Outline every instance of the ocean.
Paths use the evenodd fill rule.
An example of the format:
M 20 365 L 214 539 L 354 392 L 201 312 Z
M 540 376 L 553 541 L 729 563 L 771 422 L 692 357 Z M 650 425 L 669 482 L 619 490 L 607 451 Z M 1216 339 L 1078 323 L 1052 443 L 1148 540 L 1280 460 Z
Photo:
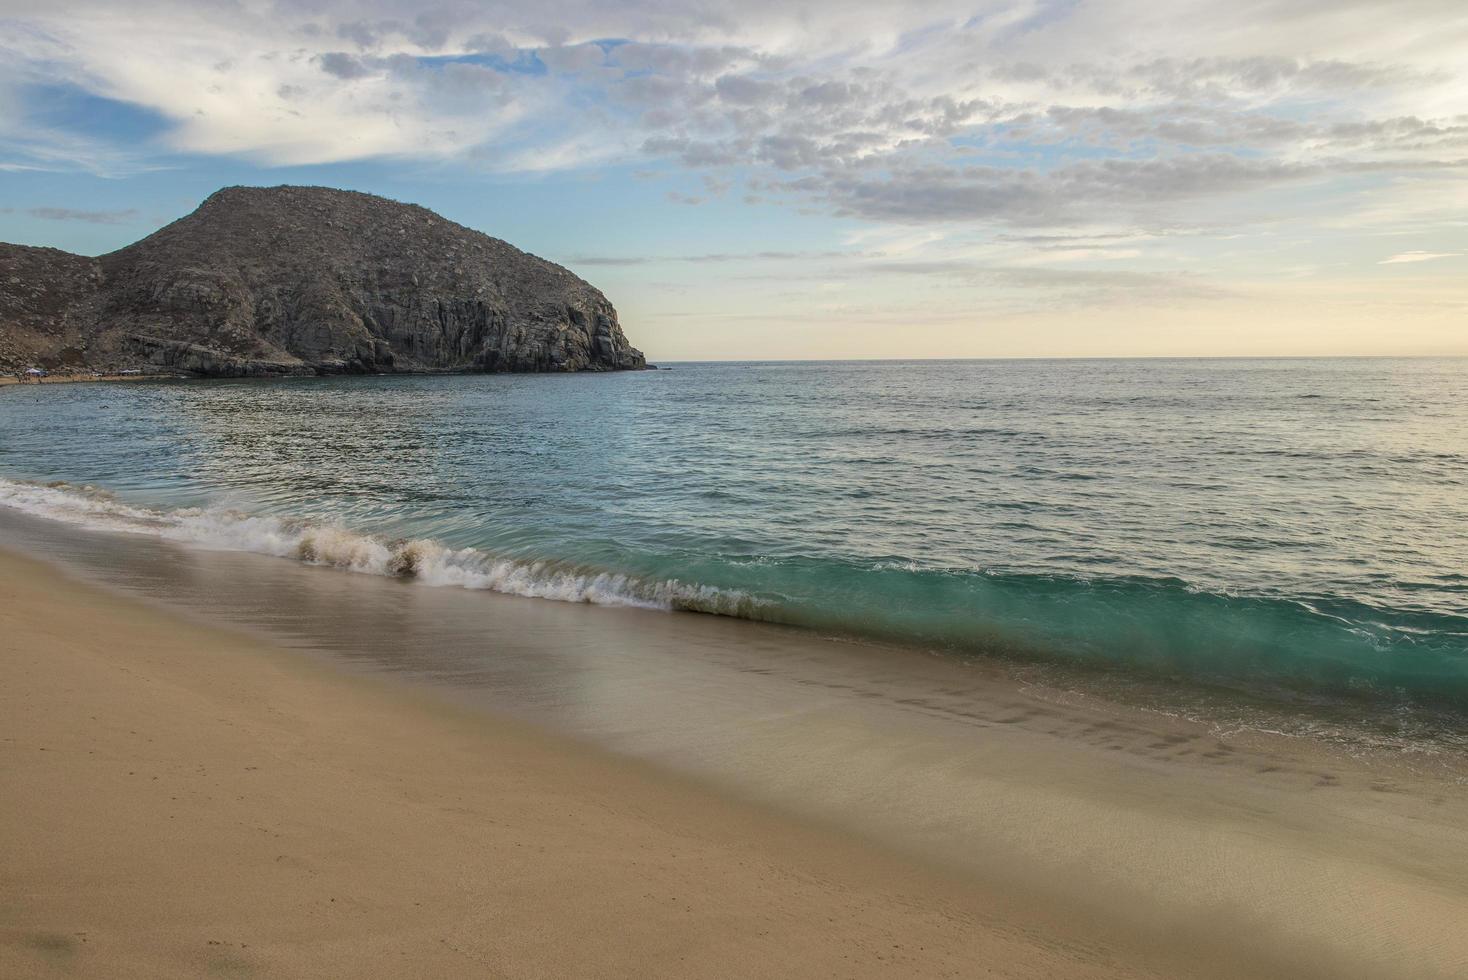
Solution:
M 765 621 L 841 637 L 906 646 L 956 660 L 1051 665 L 1238 694 L 1276 704 L 1468 711 L 1468 359 L 1183 360 L 681 363 L 656 372 L 555 376 L 422 376 L 18 386 L 0 391 L 0 503 L 28 514 L 214 550 L 252 552 L 432 586 Z

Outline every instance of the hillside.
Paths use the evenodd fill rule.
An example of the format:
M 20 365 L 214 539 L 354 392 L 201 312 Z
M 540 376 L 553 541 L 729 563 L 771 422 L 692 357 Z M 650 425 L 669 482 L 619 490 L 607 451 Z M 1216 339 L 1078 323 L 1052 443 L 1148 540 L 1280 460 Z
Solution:
M 417 207 L 365 194 L 324 188 L 283 186 L 271 188 L 227 187 L 208 198 L 196 211 L 127 248 L 96 258 L 25 246 L 0 245 L 0 371 L 15 371 L 33 363 L 52 368 L 172 370 L 211 376 L 393 372 L 596 371 L 644 368 L 646 360 L 628 342 L 605 295 L 566 269 Z

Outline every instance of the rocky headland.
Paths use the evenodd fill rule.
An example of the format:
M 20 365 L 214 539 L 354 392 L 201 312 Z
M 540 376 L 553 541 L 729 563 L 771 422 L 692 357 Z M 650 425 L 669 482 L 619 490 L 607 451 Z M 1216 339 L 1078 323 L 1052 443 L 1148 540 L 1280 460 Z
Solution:
M 366 194 L 318 187 L 227 187 L 210 196 L 196 211 L 132 245 L 96 258 L 49 249 L 0 243 L 0 372 L 13 373 L 34 365 L 55 371 L 174 372 L 223 377 L 360 373 L 611 371 L 644 369 L 645 357 L 629 344 L 605 295 L 566 269 L 418 207 Z

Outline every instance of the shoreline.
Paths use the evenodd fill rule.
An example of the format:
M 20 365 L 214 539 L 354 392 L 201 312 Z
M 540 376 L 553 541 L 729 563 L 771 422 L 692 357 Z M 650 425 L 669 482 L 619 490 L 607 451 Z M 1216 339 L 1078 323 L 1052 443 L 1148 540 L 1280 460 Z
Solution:
M 1441 663 L 1432 683 L 1417 678 L 1413 687 L 1369 675 L 1377 667 L 1359 658 L 1305 680 L 1300 673 L 1254 669 L 1231 673 L 1224 659 L 1189 669 L 1187 665 L 1164 668 L 1144 658 L 1131 659 L 1121 643 L 1087 657 L 1069 655 L 1061 640 L 1005 642 L 997 650 L 985 648 L 990 636 L 904 634 L 887 622 L 858 628 L 837 621 L 818 605 L 762 606 L 756 585 L 706 586 L 674 569 L 654 576 L 525 552 L 512 557 L 402 530 L 386 533 L 321 519 L 215 506 L 172 508 L 119 498 L 106 486 L 0 477 L 0 506 L 32 516 L 97 531 L 138 531 L 178 543 L 245 552 L 348 572 L 398 579 L 410 584 L 539 597 L 604 606 L 634 606 L 724 617 L 797 629 L 808 636 L 834 638 L 947 657 L 959 663 L 977 660 L 1045 679 L 1044 683 L 1094 690 L 1114 702 L 1181 710 L 1188 715 L 1234 717 L 1242 726 L 1296 733 L 1311 731 L 1362 745 L 1431 739 L 1468 747 L 1462 739 L 1468 677 L 1461 664 Z M 1227 601 L 1222 593 L 1178 587 L 1163 597 L 1174 603 L 1182 596 Z M 1238 621 L 1215 619 L 1209 638 L 1227 638 Z M 1282 597 L 1241 600 L 1292 610 L 1301 604 Z M 1318 616 L 1304 624 L 1317 627 L 1330 617 Z
M 327 374 L 314 373 L 249 375 L 241 376 L 176 374 L 144 374 L 140 375 L 76 373 L 72 374 L 50 375 L 40 379 L 21 378 L 11 374 L 0 375 L 0 388 L 38 385 L 159 381 L 265 381 L 325 378 L 374 377 L 462 377 L 485 376 L 523 376 L 528 375 L 554 377 L 570 375 L 594 375 L 672 370 L 654 365 L 641 368 L 612 371 L 585 370 L 560 372 L 488 372 L 466 371 L 414 371 L 362 374 L 343 373 Z
M 68 579 L 48 566 L 0 549 L 0 629 L 15 645 L 0 661 L 6 807 L 0 829 L 8 869 L 0 882 L 0 974 L 34 976 L 342 975 L 631 976 L 962 976 L 981 962 L 1001 976 L 1160 977 L 1185 960 L 1182 949 L 1119 965 L 1085 928 L 1080 949 L 1012 914 L 1004 897 L 873 849 L 855 838 L 724 798 L 683 780 L 503 720 L 467 712 L 401 687 L 328 671 L 247 637 L 203 627 Z
M 618 754 L 555 734 L 458 690 L 368 676 L 85 584 L 14 552 L 9 533 L 0 553 L 0 629 L 17 651 L 0 659 L 6 796 L 23 802 L 0 821 L 0 851 L 26 857 L 0 887 L 0 966 L 28 976 L 50 967 L 101 976 L 195 975 L 206 968 L 361 975 L 461 972 L 472 959 L 484 973 L 515 976 L 972 975 L 978 964 L 1005 977 L 1450 976 L 1468 961 L 1468 942 L 1453 925 L 1468 906 L 1462 785 L 1377 758 L 1358 759 L 1262 735 L 1208 737 L 1206 727 L 978 675 L 960 698 L 862 718 L 842 699 L 732 757 L 747 774 L 761 771 L 751 749 L 769 756 L 771 783 L 718 779 L 614 738 Z M 757 650 L 786 643 L 781 659 L 826 658 L 829 645 L 746 624 L 488 595 L 466 596 L 273 563 L 269 558 L 204 553 L 197 560 L 215 591 L 239 569 L 264 572 L 246 591 L 323 587 L 336 603 L 358 590 L 437 620 L 468 599 L 501 637 L 559 635 L 589 614 L 598 645 L 670 643 L 683 652 L 724 641 L 755 675 L 761 712 L 784 713 L 832 684 L 824 671 L 767 680 Z M 845 684 L 949 667 L 915 657 L 889 664 L 876 651 L 849 648 Z M 888 753 L 903 761 L 890 800 L 872 800 L 868 762 Z M 558 658 L 538 669 L 569 671 L 571 689 L 613 691 Z M 736 692 L 715 679 L 670 680 L 671 689 Z M 835 793 L 836 811 L 802 805 Z M 122 567 L 145 571 L 136 554 L 122 552 Z M 587 895 L 618 896 L 590 910 Z M 855 684 L 856 705 L 874 693 Z
M 169 380 L 178 380 L 181 376 L 174 374 L 136 374 L 102 373 L 87 373 L 51 374 L 39 379 L 24 378 L 11 374 L 0 375 L 0 387 L 36 385 L 127 382 Z

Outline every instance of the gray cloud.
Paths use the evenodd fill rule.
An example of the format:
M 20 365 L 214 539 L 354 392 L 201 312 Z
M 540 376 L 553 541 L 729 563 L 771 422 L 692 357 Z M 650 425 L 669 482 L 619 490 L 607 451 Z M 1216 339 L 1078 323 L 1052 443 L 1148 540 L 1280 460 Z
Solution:
M 722 75 L 714 82 L 714 90 L 722 101 L 730 105 L 739 106 L 759 105 L 770 102 L 779 89 L 774 83 L 763 81 L 742 75 Z
M 1027 135 L 1039 142 L 1076 138 L 1084 139 L 1092 145 L 1124 146 L 1138 140 L 1147 139 L 1188 146 L 1276 146 L 1299 141 L 1313 134 L 1315 129 L 1307 124 L 1257 111 L 1239 111 L 1186 103 L 1173 103 L 1140 110 L 1094 107 L 1051 106 L 1046 110 L 1042 125 L 1034 125 Z
M 1111 232 L 1084 234 L 1001 234 L 994 237 L 997 242 L 1025 245 L 1038 251 L 1067 251 L 1079 249 L 1092 250 L 1103 250 L 1127 247 L 1152 236 L 1150 232 Z
M 0 44 L 15 75 L 54 76 L 151 109 L 178 123 L 163 141 L 186 152 L 243 154 L 270 164 L 318 163 L 378 156 L 447 159 L 508 170 L 552 169 L 614 160 L 703 180 L 706 194 L 672 193 L 669 200 L 695 204 L 753 176 L 745 201 L 890 222 L 982 222 L 1041 227 L 1096 219 L 1153 228 L 1158 206 L 1171 206 L 1184 224 L 1190 203 L 1351 173 L 1440 173 L 1468 154 L 1468 120 L 1461 98 L 1461 23 L 1451 2 L 1406 0 L 1393 13 L 1365 0 L 1263 0 L 1248 8 L 1207 0 L 1139 19 L 1128 0 L 1051 5 L 1030 17 L 1006 0 L 935 0 L 918 11 L 871 0 L 834 1 L 695 0 L 685 4 L 443 0 L 419 5 L 400 0 L 274 0 L 266 21 L 226 0 L 194 5 L 194 44 L 162 43 L 159 24 L 177 24 L 164 8 L 144 4 L 121 28 L 101 0 L 78 0 L 61 16 L 17 6 L 16 29 Z M 68 147 L 16 141 L 4 166 L 48 165 Z M 232 105 L 228 113 L 201 111 L 198 86 L 177 84 L 191 69 L 208 69 L 209 95 Z M 1383 29 L 1411 18 L 1411 40 Z M 128 35 L 114 43 L 95 43 L 108 30 Z
M 430 51 L 442 50 L 447 44 L 463 17 L 447 7 L 437 7 L 419 11 L 410 17 L 392 17 L 375 20 L 355 19 L 336 24 L 332 32 L 338 39 L 352 43 L 363 51 L 372 51 L 391 44 L 395 40 L 401 40 Z M 308 22 L 308 26 L 314 26 L 314 22 Z
M 1030 308 L 1039 296 L 1044 305 L 1054 308 L 1083 308 L 1115 303 L 1145 302 L 1156 305 L 1237 297 L 1241 292 L 1213 278 L 1189 272 L 1151 272 L 1115 269 L 1080 269 L 1039 266 L 995 265 L 973 260 L 956 259 L 950 260 L 898 260 L 850 263 L 807 270 L 787 270 L 745 278 L 795 283 L 857 280 L 865 282 L 884 277 L 931 279 L 935 288 L 940 284 L 964 290 L 966 295 L 982 296 L 982 301 L 998 309 L 1018 304 L 1018 308 Z
M 1243 159 L 1223 153 L 1158 159 L 1089 161 L 1048 171 L 981 166 L 967 167 L 926 166 L 902 169 L 869 178 L 840 174 L 812 188 L 843 214 L 879 220 L 916 221 L 959 221 L 996 220 L 1018 225 L 1047 226 L 1082 222 L 1097 217 L 1135 214 L 1159 203 L 1266 187 L 1321 176 L 1321 168 L 1309 165 Z
M 757 261 L 795 261 L 841 259 L 869 256 L 877 253 L 854 251 L 787 251 L 770 250 L 744 253 L 709 253 L 690 255 L 662 256 L 573 256 L 564 261 L 569 265 L 600 266 L 632 266 L 667 263 L 715 264 Z
M 1128 75 L 1143 82 L 1153 90 L 1181 98 L 1226 98 L 1239 91 L 1257 93 L 1287 87 L 1315 90 L 1346 90 L 1413 83 L 1421 74 L 1400 66 L 1351 63 L 1339 60 L 1311 61 L 1272 56 L 1267 57 L 1233 58 L 1158 59 L 1129 69 Z
M 1455 122 L 1415 119 L 1338 122 L 1278 109 L 1274 101 L 1350 88 L 1399 86 L 1426 76 L 1397 66 L 1283 58 L 1161 58 L 1121 67 L 1075 65 L 1053 68 L 1018 61 L 995 74 L 1000 78 L 1109 91 L 1118 105 L 1023 104 L 997 99 L 915 94 L 900 78 L 876 69 L 853 69 L 828 75 L 782 75 L 757 62 L 710 78 L 687 75 L 609 81 L 609 91 L 631 105 L 644 104 L 642 153 L 694 169 L 760 168 L 785 174 L 759 182 L 750 196 L 762 202 L 772 194 L 805 207 L 820 203 L 838 214 L 882 221 L 994 221 L 1041 226 L 1154 211 L 1156 203 L 1203 199 L 1344 173 L 1351 154 L 1439 152 L 1468 139 L 1468 128 Z M 1054 147 L 1062 165 L 977 165 L 977 161 L 1015 153 L 1031 154 L 1039 147 Z M 1316 162 L 1322 150 L 1331 153 L 1329 164 Z
M 948 262 L 872 263 L 861 266 L 861 274 L 938 275 L 1022 288 L 1057 288 L 1105 291 L 1145 292 L 1174 295 L 1207 296 L 1227 295 L 1228 291 L 1204 277 L 1187 273 L 1158 273 L 1121 270 L 1073 269 L 1042 267 L 991 266 L 973 262 L 949 261 Z
M 59 221 L 73 221 L 97 224 L 122 224 L 136 219 L 140 213 L 135 209 L 113 210 L 80 210 L 62 207 L 35 207 L 27 209 L 4 208 L 2 213 L 22 213 L 35 218 Z
M 1448 120 L 1427 121 L 1414 117 L 1400 117 L 1362 122 L 1336 123 L 1318 130 L 1314 137 L 1321 142 L 1337 148 L 1361 148 L 1383 152 L 1407 152 L 1416 151 L 1447 152 L 1468 150 L 1468 116 L 1457 116 Z
M 1431 78 L 1432 74 L 1401 65 L 1348 62 L 1343 60 L 1311 60 L 1277 56 L 1240 57 L 1156 58 L 1132 64 L 1071 63 L 1047 66 L 1028 61 L 1006 62 L 988 70 L 995 81 L 1043 85 L 1056 90 L 1069 91 L 1080 89 L 1132 99 L 1157 98 L 1172 100 L 1230 102 L 1243 95 L 1256 96 L 1263 93 L 1343 91 L 1409 85 Z
M 365 77 L 373 73 L 358 57 L 342 52 L 328 52 L 317 56 L 317 60 L 322 70 L 327 74 L 340 79 L 349 80 Z

